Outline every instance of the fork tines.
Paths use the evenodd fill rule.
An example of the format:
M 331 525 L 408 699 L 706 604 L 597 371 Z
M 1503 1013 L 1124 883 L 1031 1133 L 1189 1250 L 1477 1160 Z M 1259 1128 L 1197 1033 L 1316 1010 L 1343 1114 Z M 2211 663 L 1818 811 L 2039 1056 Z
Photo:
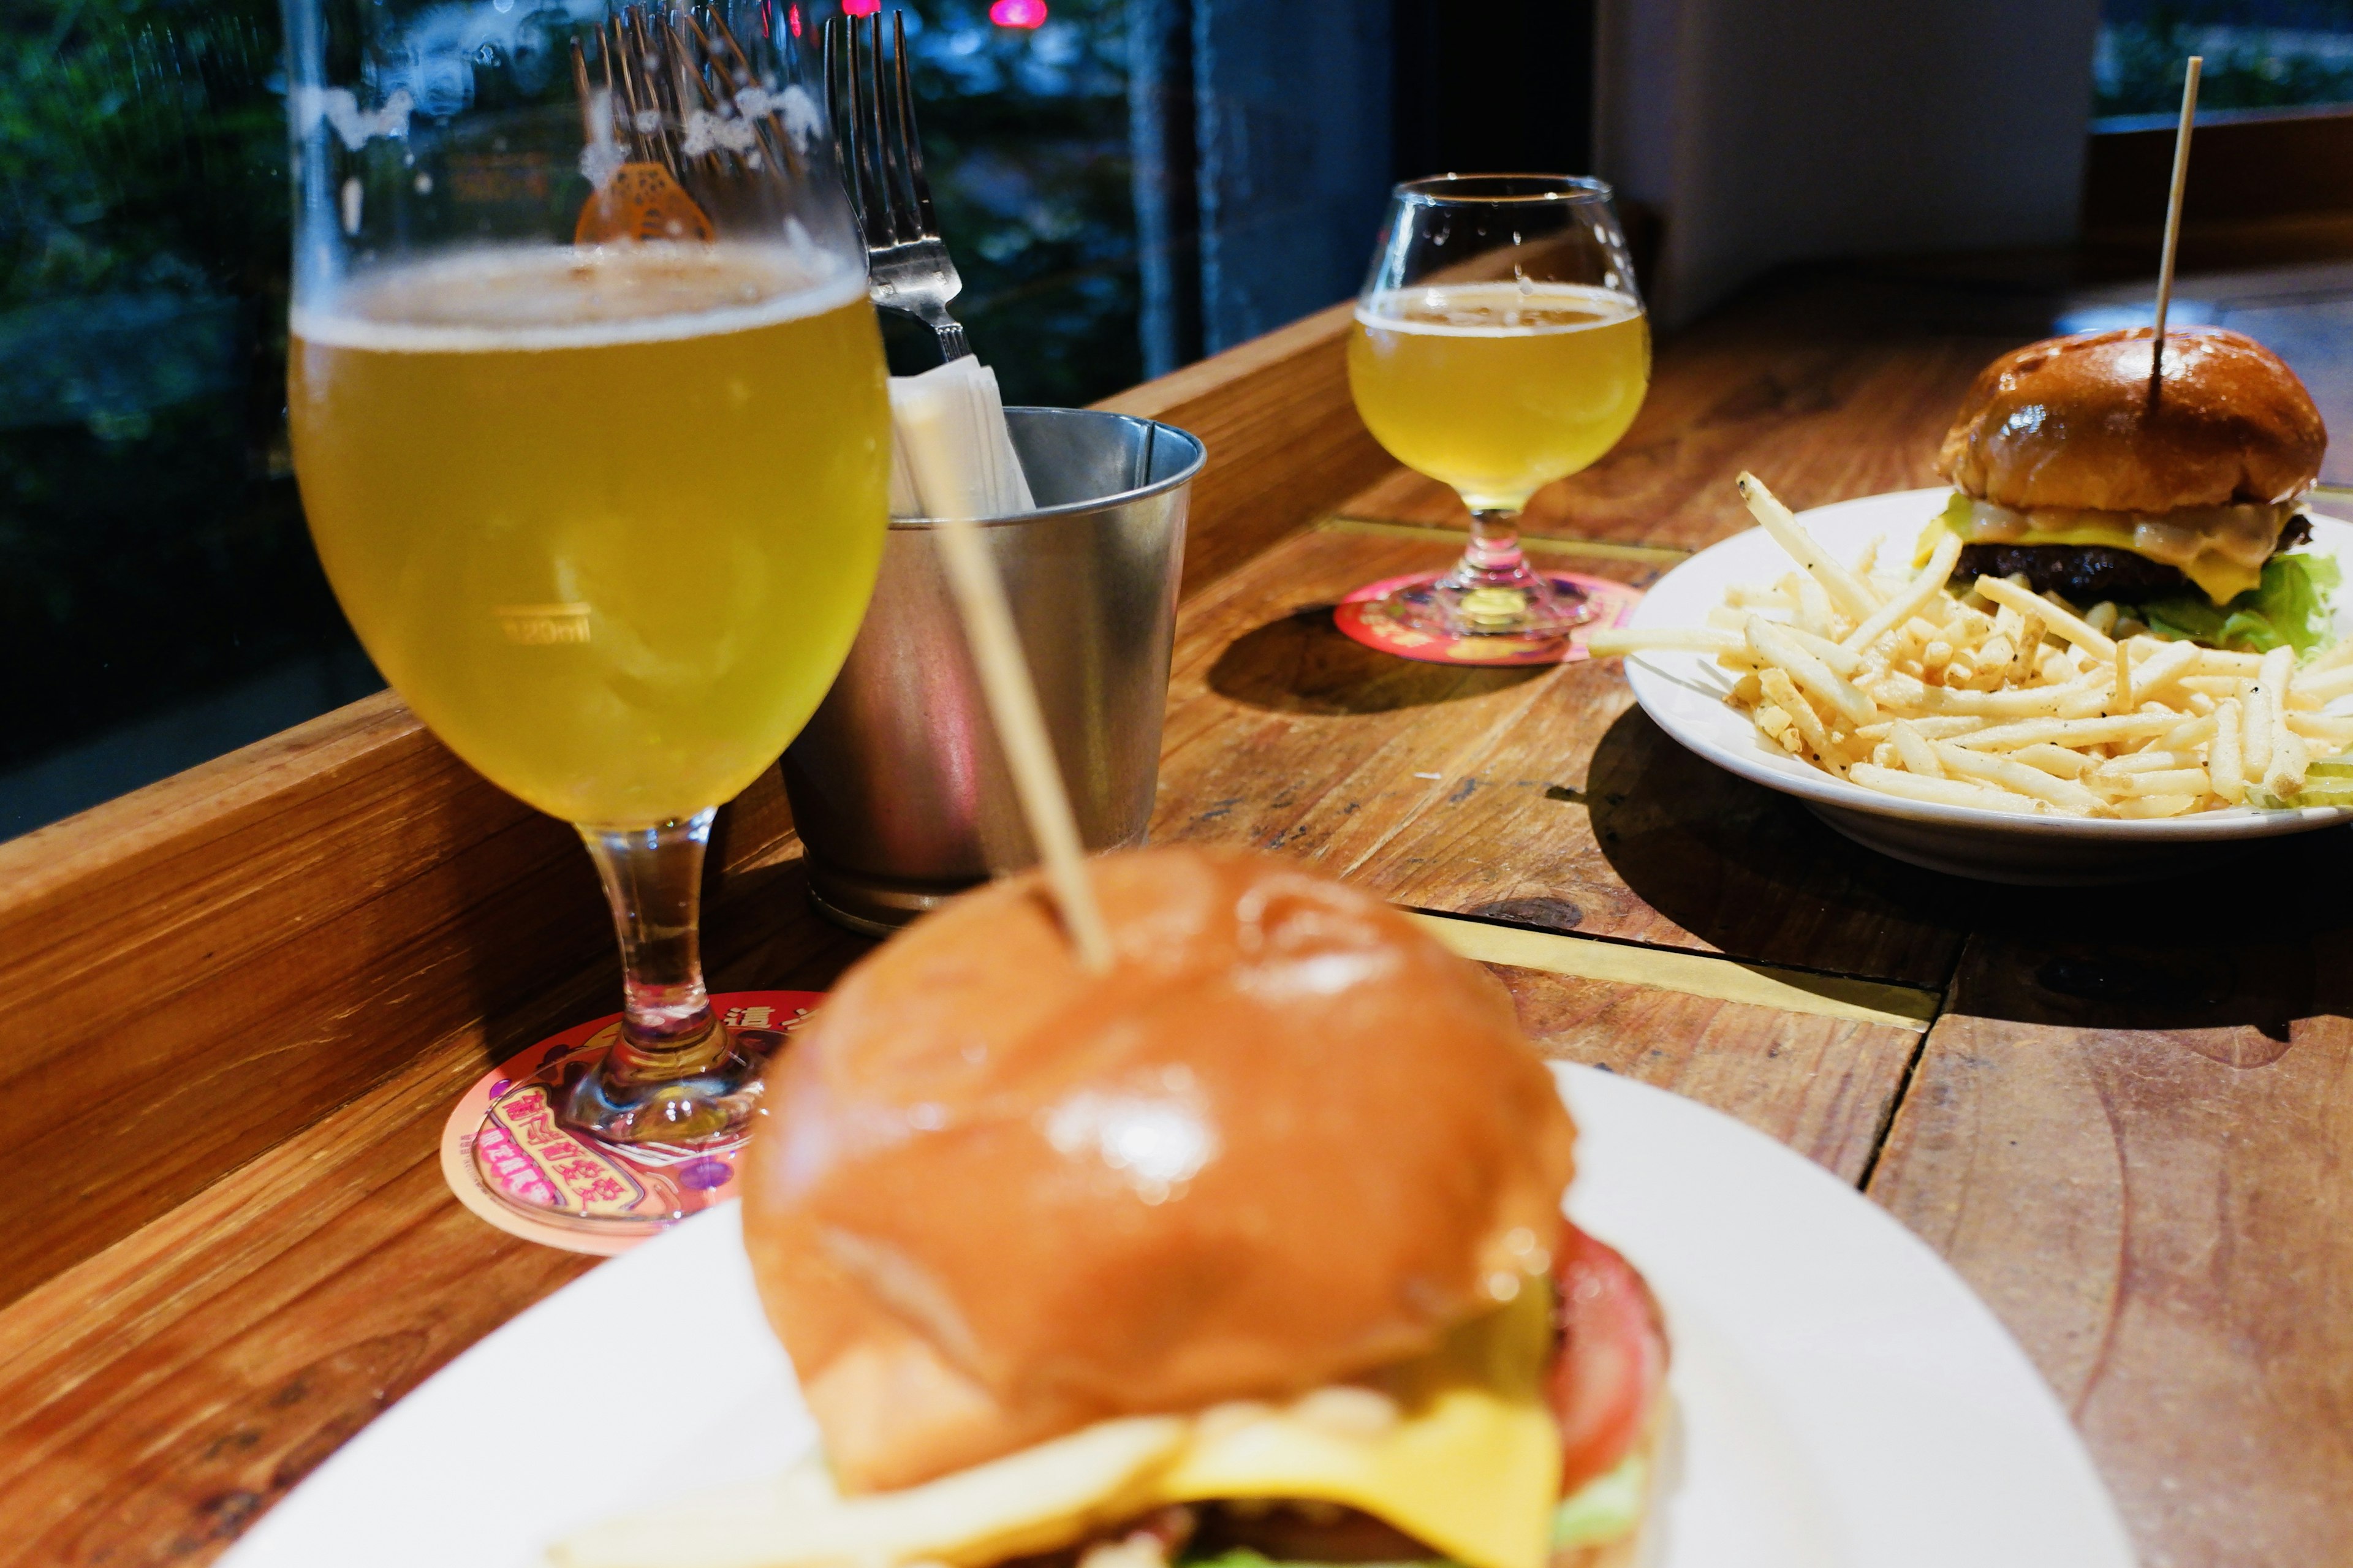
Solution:
M 828 19 L 824 37 L 824 75 L 837 138 L 849 175 L 849 196 L 870 250 L 937 238 L 938 228 L 921 153 L 902 15 L 893 10 L 887 83 L 879 14 Z
M 945 309 L 961 289 L 960 276 L 940 236 L 920 150 L 903 21 L 894 11 L 889 82 L 886 89 L 879 16 L 830 18 L 824 37 L 826 85 L 850 201 L 869 253 L 870 293 L 877 305 L 915 316 L 934 329 L 945 359 L 959 359 L 970 353 L 963 329 Z

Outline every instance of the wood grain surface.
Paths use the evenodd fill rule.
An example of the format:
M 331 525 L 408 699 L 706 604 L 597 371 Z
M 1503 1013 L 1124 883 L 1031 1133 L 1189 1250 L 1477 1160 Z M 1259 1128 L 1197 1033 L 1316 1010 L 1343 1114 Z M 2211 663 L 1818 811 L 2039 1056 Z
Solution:
M 611 964 L 598 962 L 480 1028 L 459 1029 L 333 1115 L 312 1123 L 158 1219 L 36 1288 L 0 1314 L 0 1564 L 120 1564 L 207 1562 L 363 1424 L 482 1335 L 596 1261 L 519 1241 L 475 1218 L 450 1196 L 438 1168 L 438 1134 L 452 1104 L 490 1064 L 560 1027 L 611 1008 L 618 988 Z M 808 911 L 797 849 L 788 844 L 732 877 L 709 917 L 708 953 L 714 989 L 824 988 L 871 943 L 818 923 Z
M 1775 1137 L 1850 1182 L 1859 1181 L 1875 1154 L 1922 1037 L 1908 1028 L 1788 1013 L 1656 988 L 1566 977 L 1534 969 L 1495 966 L 1511 991 L 1524 1026 L 1548 1058 L 1601 1067 L 1705 1103 Z
M 457 1045 L 415 1063 L 328 1121 L 298 1134 L 168 1215 L 32 1291 L 0 1318 L 0 1563 L 31 1564 L 163 1563 L 206 1561 L 367 1420 L 463 1348 L 594 1261 L 508 1238 L 458 1206 L 440 1177 L 435 1140 L 450 1104 L 480 1069 L 475 1052 Z
M 2014 893 L 2007 921 L 1970 937 L 1947 1015 L 1936 1026 L 1868 1190 L 1946 1256 L 2014 1331 L 2076 1419 L 2149 1564 L 2273 1568 L 2353 1562 L 2353 922 L 2342 906 L 2353 841 L 2340 829 L 2259 850 L 2213 875 L 2110 897 L 2073 895 L 2105 911 L 2066 919 L 2049 894 Z M 2234 921 L 2214 908 L 2219 889 L 2263 889 L 2260 916 Z
M 1330 607 L 1349 590 L 1381 576 L 1447 565 L 1455 542 L 1325 528 L 1291 537 L 1190 600 L 1181 611 L 1153 839 L 1240 844 L 1300 855 L 1406 905 L 1942 988 L 1978 894 L 1973 885 L 1894 864 L 1843 841 L 1789 799 L 1744 783 L 1691 756 L 1635 710 L 1616 660 L 1544 668 L 1472 668 L 1414 663 L 1361 647 L 1334 626 Z M 1656 575 L 1651 563 L 1548 552 L 1550 566 L 1640 584 Z
M 1942 994 L 1911 987 L 1736 960 L 1670 948 L 1585 936 L 1425 910 L 1409 910 L 1407 917 L 1458 954 L 1493 966 L 1535 969 L 1574 979 L 1630 984 L 1786 1013 L 1887 1026 L 1917 1034 L 1925 1033 L 1941 1008 Z
M 18 1003 L 0 1061 L 0 1092 L 15 1108 L 16 1175 L 37 1198 L 18 1207 L 0 1265 L 0 1301 L 121 1237 L 410 1063 L 429 1045 L 584 962 L 611 940 L 586 858 L 570 831 L 491 787 L 448 754 L 389 695 L 373 698 L 94 811 L 0 846 L 0 979 Z
M 17 1109 L 16 1173 L 41 1199 L 23 1206 L 0 1262 L 0 1303 L 128 1232 L 414 1061 L 432 1043 L 500 1017 L 512 1005 L 611 952 L 613 938 L 591 868 L 574 832 L 489 785 L 438 743 L 390 694 L 380 694 L 54 827 L 0 845 L 0 978 L 23 998 L 0 1059 L 0 1090 Z M 792 838 L 781 786 L 768 774 L 723 816 L 712 856 L 714 877 L 754 871 Z

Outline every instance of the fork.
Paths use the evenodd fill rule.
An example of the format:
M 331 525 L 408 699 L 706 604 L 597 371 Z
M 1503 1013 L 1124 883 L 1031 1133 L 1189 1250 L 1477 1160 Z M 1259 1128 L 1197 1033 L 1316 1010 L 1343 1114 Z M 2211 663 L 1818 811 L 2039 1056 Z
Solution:
M 883 89 L 880 15 L 832 17 L 824 26 L 824 68 L 828 98 L 845 165 L 845 184 L 869 254 L 871 298 L 877 306 L 913 316 L 933 328 L 946 362 L 971 354 L 963 329 L 945 307 L 961 291 L 961 279 L 939 233 L 920 151 L 902 13 L 892 11 L 892 90 L 886 100 Z

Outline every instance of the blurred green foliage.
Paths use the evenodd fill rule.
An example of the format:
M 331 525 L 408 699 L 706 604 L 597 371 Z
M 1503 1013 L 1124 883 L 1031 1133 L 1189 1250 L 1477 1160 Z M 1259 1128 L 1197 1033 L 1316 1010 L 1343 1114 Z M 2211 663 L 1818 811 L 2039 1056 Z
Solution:
M 1033 31 L 991 25 L 986 0 L 922 0 L 910 8 L 923 22 L 910 36 L 927 166 L 943 229 L 966 288 L 955 308 L 979 354 L 996 368 L 1008 402 L 1071 406 L 1091 402 L 1141 379 L 1140 309 L 1125 76 L 1125 16 L 1123 0 L 1052 0 L 1048 23 Z
M 272 0 L 8 0 L 0 18 L 0 304 L 61 292 L 155 286 L 194 290 L 222 287 L 283 290 L 286 199 L 283 101 L 268 89 L 279 68 L 279 18 Z
M 2292 5 L 2254 5 L 2242 0 L 2109 7 L 2103 31 L 2101 69 L 2095 72 L 2094 114 L 2102 117 L 2178 112 L 2189 55 L 2204 53 L 2199 104 L 2206 110 L 2284 108 L 2353 102 L 2353 55 L 2332 54 L 2312 46 L 2316 36 L 2353 38 L 2353 0 L 2306 0 Z
M 8 0 L 0 8 L 0 766 L 17 763 L 349 637 L 307 541 L 282 446 L 287 184 L 274 0 Z
M 283 399 L 289 203 L 278 0 L 0 0 L 0 770 L 301 658 L 353 646 L 307 539 L 285 449 Z M 944 226 L 968 284 L 958 308 L 1013 401 L 1077 405 L 1103 396 L 1141 375 L 1121 0 L 1052 0 L 1050 20 L 1035 31 L 992 26 L 985 0 L 923 0 L 912 16 L 931 172 Z

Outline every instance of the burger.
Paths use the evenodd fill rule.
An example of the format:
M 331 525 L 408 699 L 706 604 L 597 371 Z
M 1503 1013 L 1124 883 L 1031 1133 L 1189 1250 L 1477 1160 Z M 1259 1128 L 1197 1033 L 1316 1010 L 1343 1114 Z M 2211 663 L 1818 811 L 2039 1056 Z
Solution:
M 1940 528 L 1962 538 L 1957 581 L 2021 574 L 2031 587 L 2087 607 L 2106 601 L 2160 634 L 2263 649 L 2288 643 L 2304 651 L 2324 634 L 2326 595 L 2335 583 L 2334 562 L 2291 552 L 2309 536 L 2300 500 L 2317 476 L 2327 439 L 2323 422 L 2303 383 L 2275 354 L 2248 337 L 2221 328 L 2196 327 L 2167 333 L 2161 380 L 2151 382 L 2151 329 L 2092 332 L 2039 342 L 2001 356 L 1978 375 L 1942 445 L 1937 468 L 1957 491 L 1922 541 L 1918 561 L 1926 563 Z
M 1268 858 L 1163 848 L 1091 864 L 1118 956 L 1106 973 L 1079 967 L 1038 877 L 1004 880 L 922 921 L 855 967 L 771 1071 L 744 1179 L 744 1242 L 764 1310 L 795 1364 L 822 1453 L 774 1483 L 706 1495 L 589 1531 L 555 1550 L 566 1568 L 1261 1568 L 1268 1563 L 1456 1563 L 1465 1568 L 1617 1568 L 1637 1551 L 1662 1411 L 1666 1349 L 1656 1305 L 1628 1263 L 1561 1217 L 1576 1131 L 1498 984 L 1379 901 Z

